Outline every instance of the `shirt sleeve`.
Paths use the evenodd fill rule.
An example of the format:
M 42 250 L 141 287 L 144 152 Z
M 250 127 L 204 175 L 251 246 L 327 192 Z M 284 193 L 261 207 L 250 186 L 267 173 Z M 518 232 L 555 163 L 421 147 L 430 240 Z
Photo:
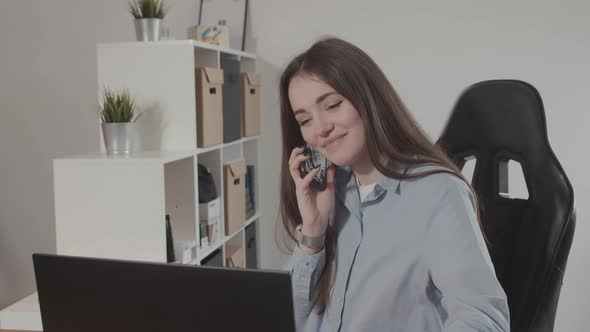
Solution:
M 475 200 L 468 186 L 459 179 L 454 180 L 442 197 L 439 205 L 433 214 L 427 235 L 425 257 L 432 281 L 440 293 L 441 298 L 439 314 L 443 323 L 443 332 L 474 331 L 509 331 L 509 312 L 506 295 L 499 283 L 477 220 Z
M 291 273 L 295 316 L 296 330 L 300 331 L 306 326 L 306 322 L 312 311 L 313 307 L 311 300 L 312 291 L 314 290 L 319 280 L 325 264 L 325 248 L 313 255 L 309 255 L 302 250 L 296 244 L 288 263 L 288 269 Z

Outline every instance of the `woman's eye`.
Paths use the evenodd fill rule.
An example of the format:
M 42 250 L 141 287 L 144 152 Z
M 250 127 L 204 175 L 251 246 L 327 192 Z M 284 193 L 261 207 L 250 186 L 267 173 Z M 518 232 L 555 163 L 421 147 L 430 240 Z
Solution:
M 309 120 L 305 120 L 301 122 L 300 121 L 300 126 L 304 126 L 305 124 L 309 122 Z
M 327 108 L 328 110 L 336 108 L 339 106 L 341 106 L 339 105 L 343 102 L 342 100 L 338 102 L 333 104 L 328 105 Z

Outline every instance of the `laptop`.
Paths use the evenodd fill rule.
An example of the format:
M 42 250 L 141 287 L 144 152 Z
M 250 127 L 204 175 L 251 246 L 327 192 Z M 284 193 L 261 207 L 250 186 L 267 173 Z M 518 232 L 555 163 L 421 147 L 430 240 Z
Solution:
M 43 254 L 32 254 L 44 332 L 124 332 L 253 331 L 294 332 L 295 328 L 290 273 L 281 271 L 244 270 L 174 264 L 156 263 Z

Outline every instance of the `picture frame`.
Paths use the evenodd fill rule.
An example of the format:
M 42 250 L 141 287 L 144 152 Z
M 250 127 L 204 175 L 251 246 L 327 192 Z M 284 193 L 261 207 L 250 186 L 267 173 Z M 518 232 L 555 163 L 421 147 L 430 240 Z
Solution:
M 218 24 L 220 20 L 225 20 L 230 32 L 230 48 L 245 51 L 245 35 L 246 31 L 249 0 L 200 0 L 199 9 L 199 14 L 198 25 L 214 25 Z

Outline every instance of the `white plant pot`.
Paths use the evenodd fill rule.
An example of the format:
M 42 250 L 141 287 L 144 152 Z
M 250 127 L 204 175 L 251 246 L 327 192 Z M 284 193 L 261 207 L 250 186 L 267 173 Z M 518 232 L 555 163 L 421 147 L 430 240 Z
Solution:
M 133 140 L 135 136 L 135 123 L 131 122 L 122 122 L 118 123 L 102 123 L 102 128 L 105 146 L 108 155 L 127 155 L 133 152 Z
M 162 23 L 162 19 L 152 18 L 145 18 L 143 19 L 135 19 L 135 26 L 137 38 L 138 41 L 148 42 L 151 41 L 160 41 L 160 34 Z

